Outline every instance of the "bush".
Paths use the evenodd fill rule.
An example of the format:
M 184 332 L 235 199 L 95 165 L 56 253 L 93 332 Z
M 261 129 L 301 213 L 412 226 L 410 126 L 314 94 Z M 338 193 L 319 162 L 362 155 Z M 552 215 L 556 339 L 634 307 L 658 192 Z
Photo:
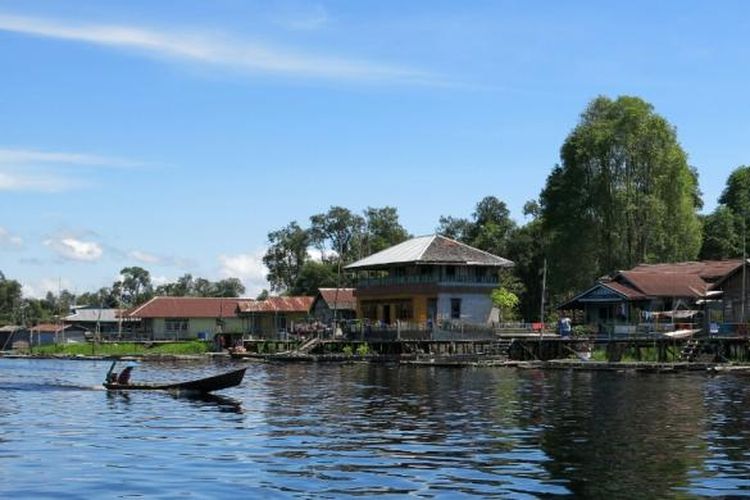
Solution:
M 344 355 L 348 356 L 352 356 L 353 352 L 352 346 L 351 345 L 347 345 L 343 347 L 342 352 Z
M 370 352 L 369 344 L 365 343 L 361 343 L 357 348 L 356 352 L 358 356 L 366 356 L 371 353 Z

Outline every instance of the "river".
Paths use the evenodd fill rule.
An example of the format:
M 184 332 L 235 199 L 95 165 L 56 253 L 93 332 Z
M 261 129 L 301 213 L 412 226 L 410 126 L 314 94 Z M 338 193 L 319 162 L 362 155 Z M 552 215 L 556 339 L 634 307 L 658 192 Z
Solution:
M 741 375 L 657 374 L 523 370 L 504 368 L 436 368 L 359 364 L 250 364 L 243 384 L 211 398 L 191 399 L 160 393 L 106 393 L 99 384 L 110 364 L 104 361 L 0 359 L 0 498 L 104 498 L 127 497 L 170 498 L 334 498 L 358 496 L 450 498 L 485 497 L 533 498 L 537 497 L 646 498 L 750 495 L 750 377 Z M 229 361 L 197 363 L 141 363 L 134 372 L 135 381 L 186 380 L 233 368 Z

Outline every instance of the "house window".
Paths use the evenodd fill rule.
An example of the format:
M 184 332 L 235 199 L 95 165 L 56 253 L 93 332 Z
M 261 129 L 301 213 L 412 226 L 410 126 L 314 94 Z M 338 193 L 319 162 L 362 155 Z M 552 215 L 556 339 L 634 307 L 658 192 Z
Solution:
M 167 333 L 171 333 L 176 334 L 183 333 L 188 331 L 188 319 L 182 318 L 171 318 L 165 320 L 165 329 Z
M 456 270 L 455 266 L 446 266 L 445 271 L 446 276 L 449 280 L 454 278 L 456 274 Z
M 452 298 L 450 302 L 451 302 L 451 318 L 454 319 L 460 319 L 461 317 L 461 299 L 459 298 Z

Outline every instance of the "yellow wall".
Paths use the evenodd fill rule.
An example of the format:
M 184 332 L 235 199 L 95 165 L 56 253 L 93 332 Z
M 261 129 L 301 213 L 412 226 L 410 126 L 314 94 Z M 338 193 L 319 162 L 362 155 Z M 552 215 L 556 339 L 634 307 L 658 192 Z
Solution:
M 382 297 L 361 299 L 357 297 L 357 316 L 360 320 L 364 318 L 364 313 L 363 302 L 382 304 L 387 304 L 394 303 L 398 301 L 408 300 L 412 300 L 412 311 L 413 317 L 410 321 L 419 322 L 427 322 L 427 305 L 430 298 L 437 298 L 433 295 L 396 294 Z M 377 315 L 377 320 L 382 322 L 383 318 L 382 309 L 378 306 Z

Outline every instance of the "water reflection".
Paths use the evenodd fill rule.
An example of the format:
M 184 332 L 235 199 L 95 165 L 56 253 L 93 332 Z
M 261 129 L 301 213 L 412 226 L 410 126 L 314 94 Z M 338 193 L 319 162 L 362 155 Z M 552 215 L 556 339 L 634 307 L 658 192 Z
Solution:
M 105 392 L 98 385 L 108 365 L 56 361 L 0 363 L 0 497 L 120 496 L 289 497 L 334 497 L 360 495 L 421 496 L 493 496 L 660 497 L 722 495 L 750 495 L 750 387 L 745 379 L 731 375 L 660 375 L 476 368 L 464 369 L 370 365 L 251 365 L 242 385 L 209 397 L 179 397 L 161 392 Z M 143 364 L 138 369 L 141 381 L 194 378 L 226 370 L 226 365 Z

